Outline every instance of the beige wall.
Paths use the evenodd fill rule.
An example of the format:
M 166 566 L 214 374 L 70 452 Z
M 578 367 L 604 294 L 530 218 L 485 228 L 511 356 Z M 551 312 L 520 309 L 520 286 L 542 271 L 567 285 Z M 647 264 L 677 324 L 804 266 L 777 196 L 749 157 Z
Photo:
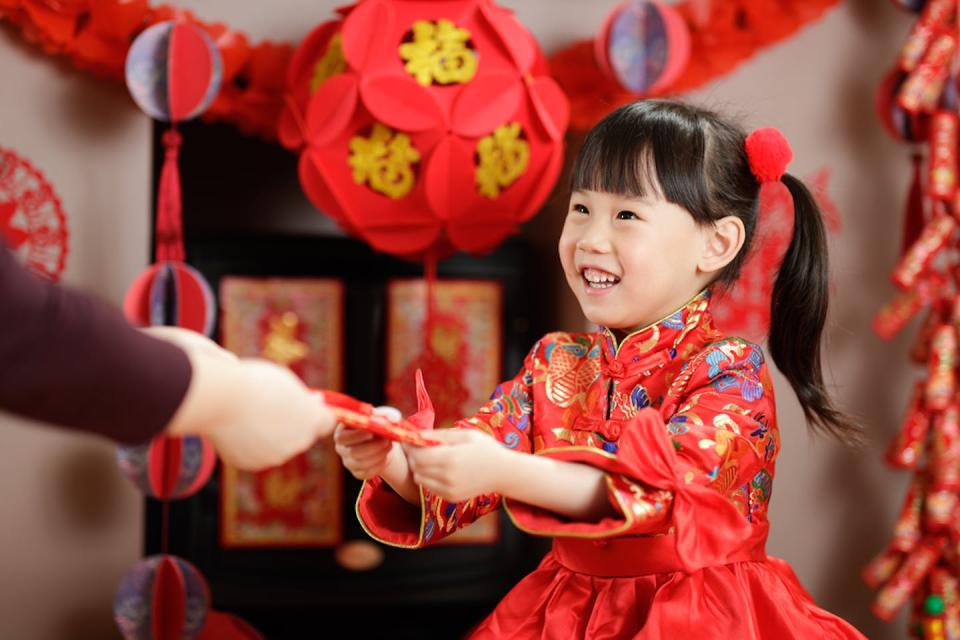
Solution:
M 860 567 L 886 542 L 907 478 L 880 465 L 880 450 L 896 429 L 913 373 L 903 368 L 907 339 L 884 345 L 869 332 L 870 315 L 893 293 L 886 276 L 897 252 L 899 222 L 909 169 L 906 148 L 884 137 L 873 114 L 872 92 L 911 22 L 886 3 L 857 0 L 844 3 L 820 22 L 695 94 L 700 102 L 744 116 L 745 124 L 781 126 L 797 151 L 793 171 L 802 177 L 826 165 L 833 171 L 830 192 L 843 217 L 844 230 L 833 242 L 834 299 L 826 360 L 843 406 L 863 417 L 875 442 L 869 450 L 856 455 L 828 442 L 808 437 L 795 399 L 781 378 L 777 397 L 784 440 L 772 507 L 771 552 L 787 558 L 821 604 L 851 619 L 873 638 L 893 638 L 902 635 L 873 621 L 865 609 L 871 596 L 856 577 Z M 0 463 L 5 481 L 0 487 L 0 636 L 26 639 L 111 638 L 110 605 L 116 582 L 140 551 L 140 504 L 138 494 L 117 477 L 109 443 L 38 428 L 0 417 Z M 149 163 L 149 123 L 131 104 L 120 85 L 97 81 L 37 54 L 7 28 L 0 30 L 0 145 L 16 149 L 34 161 L 56 185 L 69 216 L 73 243 L 66 279 L 118 302 L 127 283 L 145 262 Z M 259 38 L 294 40 L 304 35 L 303 25 L 327 19 L 336 1 L 286 0 L 264 14 L 261 3 L 238 3 L 233 0 L 182 1 L 205 18 L 223 20 Z M 615 1 L 507 0 L 548 51 L 593 32 Z M 526 231 L 550 252 L 559 214 L 553 210 Z M 557 326 L 573 327 L 582 321 L 568 296 Z M 311 220 L 290 225 L 310 229 Z
M 119 637 L 112 622 L 111 603 L 117 582 L 141 553 L 141 495 L 116 472 L 113 445 L 99 439 L 45 429 L 0 415 L 0 466 L 3 470 L 0 496 L 0 638 L 34 639 Z M 71 239 L 65 280 L 118 303 L 129 281 L 146 262 L 150 137 L 149 120 L 131 105 L 122 85 L 93 79 L 34 51 L 5 24 L 0 29 L 0 146 L 13 149 L 33 162 L 54 185 L 66 211 Z

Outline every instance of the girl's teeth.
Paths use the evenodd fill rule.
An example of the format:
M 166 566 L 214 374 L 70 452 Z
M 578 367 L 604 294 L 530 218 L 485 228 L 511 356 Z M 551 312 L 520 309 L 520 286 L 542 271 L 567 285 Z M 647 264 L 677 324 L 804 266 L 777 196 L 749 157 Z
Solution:
M 583 276 L 589 286 L 593 288 L 609 288 L 618 283 L 620 281 L 617 277 L 607 273 L 593 269 L 587 269 L 583 271 Z

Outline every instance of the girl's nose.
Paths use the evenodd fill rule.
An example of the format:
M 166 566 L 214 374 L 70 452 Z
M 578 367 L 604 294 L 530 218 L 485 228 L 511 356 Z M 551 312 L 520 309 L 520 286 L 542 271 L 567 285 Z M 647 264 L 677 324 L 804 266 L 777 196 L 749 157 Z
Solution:
M 576 245 L 576 249 L 590 253 L 607 253 L 611 250 L 609 225 L 598 216 L 587 225 Z

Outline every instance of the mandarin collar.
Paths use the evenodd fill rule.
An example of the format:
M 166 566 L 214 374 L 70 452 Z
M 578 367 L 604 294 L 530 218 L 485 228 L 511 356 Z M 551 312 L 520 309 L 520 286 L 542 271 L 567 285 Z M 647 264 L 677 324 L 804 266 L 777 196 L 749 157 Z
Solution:
M 659 321 L 631 333 L 618 342 L 612 331 L 605 327 L 600 329 L 603 337 L 601 347 L 602 356 L 601 363 L 604 374 L 608 377 L 621 378 L 629 372 L 653 370 L 676 358 L 678 345 L 695 328 L 709 319 L 709 303 L 712 295 L 710 289 L 702 291 L 681 307 Z

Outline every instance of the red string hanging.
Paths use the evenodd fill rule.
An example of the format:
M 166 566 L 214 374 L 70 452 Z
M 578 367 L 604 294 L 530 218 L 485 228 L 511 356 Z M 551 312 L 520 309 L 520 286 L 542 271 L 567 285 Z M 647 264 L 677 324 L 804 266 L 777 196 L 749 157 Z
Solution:
M 182 137 L 174 127 L 163 134 L 162 138 L 165 150 L 164 159 L 158 188 L 156 226 L 156 261 L 185 261 L 183 241 L 182 214 L 182 195 L 178 164 L 179 151 L 182 141 Z

